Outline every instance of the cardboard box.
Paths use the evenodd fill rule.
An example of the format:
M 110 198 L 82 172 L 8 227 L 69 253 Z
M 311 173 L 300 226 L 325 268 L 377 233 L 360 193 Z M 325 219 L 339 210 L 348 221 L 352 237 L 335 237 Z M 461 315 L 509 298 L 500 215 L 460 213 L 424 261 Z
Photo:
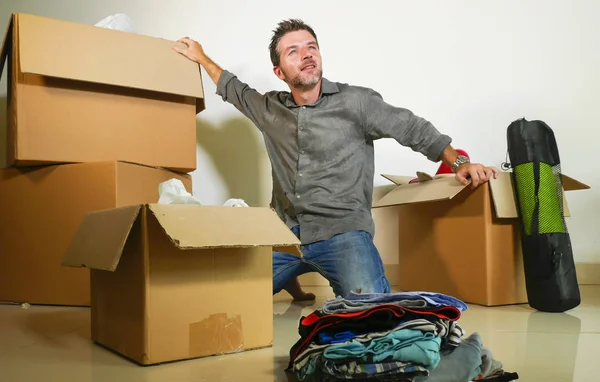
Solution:
M 413 177 L 382 175 L 397 185 L 393 190 L 374 201 L 374 208 L 398 205 L 399 288 L 403 290 L 417 290 L 437 292 L 452 295 L 469 303 L 489 306 L 527 303 L 520 235 L 520 229 L 510 172 L 501 172 L 499 177 L 474 190 L 470 186 L 462 186 L 452 174 L 433 178 L 419 173 L 420 183 L 407 184 Z M 563 187 L 565 191 L 586 189 L 590 187 L 563 174 Z M 570 216 L 567 201 L 563 198 L 565 216 Z
M 65 256 L 63 265 L 73 267 L 83 266 L 91 269 L 92 304 L 91 309 L 92 340 L 141 364 L 146 365 L 235 352 L 271 346 L 273 342 L 272 248 L 299 255 L 300 242 L 271 209 L 261 208 L 146 204 L 90 213 L 81 224 Z
M 52 166 L 30 169 L 12 169 L 0 170 L 0 301 L 25 302 L 36 304 L 47 304 L 85 306 L 90 306 L 90 283 L 88 270 L 61 267 L 62 259 L 77 228 L 87 213 L 92 211 L 140 203 L 157 202 L 159 197 L 158 187 L 161 182 L 174 178 L 180 179 L 191 193 L 192 184 L 190 176 L 144 166 L 118 162 L 103 162 Z
M 118 160 L 165 168 L 184 173 L 196 170 L 196 115 L 204 109 L 203 86 L 199 66 L 173 51 L 174 42 L 131 33 L 25 14 L 16 14 L 11 17 L 0 56 L 0 76 L 7 62 L 8 91 L 7 166 L 21 166 Z

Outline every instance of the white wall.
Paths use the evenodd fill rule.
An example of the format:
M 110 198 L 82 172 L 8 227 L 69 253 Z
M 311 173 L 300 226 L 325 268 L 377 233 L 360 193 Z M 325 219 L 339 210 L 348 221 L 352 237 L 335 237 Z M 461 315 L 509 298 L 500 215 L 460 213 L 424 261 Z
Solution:
M 207 53 L 216 61 L 261 91 L 286 88 L 272 73 L 267 49 L 271 31 L 281 18 L 302 17 L 315 28 L 321 43 L 325 76 L 332 80 L 373 87 L 390 103 L 410 108 L 453 137 L 455 146 L 466 149 L 475 160 L 499 166 L 506 156 L 506 128 L 511 121 L 521 117 L 545 120 L 554 130 L 558 140 L 564 172 L 592 186 L 592 190 L 570 193 L 569 201 L 573 217 L 568 221 L 577 261 L 600 261 L 598 238 L 600 202 L 600 177 L 596 164 L 600 139 L 600 126 L 596 103 L 600 80 L 600 27 L 596 26 L 600 15 L 600 2 L 592 0 L 417 1 L 394 0 L 370 2 L 351 0 L 343 2 L 306 0 L 301 2 L 231 0 L 223 3 L 197 0 L 132 0 L 126 1 L 105 0 L 94 5 L 91 0 L 5 0 L 0 3 L 0 28 L 4 29 L 11 12 L 25 12 L 91 24 L 110 14 L 121 12 L 132 17 L 138 33 L 170 39 L 189 36 L 202 42 Z M 270 170 L 261 137 L 242 115 L 214 94 L 215 86 L 204 72 L 207 110 L 199 116 L 198 170 L 194 174 L 195 194 L 206 204 L 219 204 L 230 197 L 241 197 L 254 204 L 266 205 L 270 197 Z M 412 174 L 417 169 L 435 171 L 437 166 L 393 141 L 378 141 L 376 148 L 376 173 Z M 229 158 L 232 152 L 242 153 L 244 159 L 236 164 Z M 388 184 L 386 180 L 376 176 L 376 185 Z M 0 92 L 5 92 L 6 82 L 3 78 Z M 241 176 L 238 166 L 249 174 Z

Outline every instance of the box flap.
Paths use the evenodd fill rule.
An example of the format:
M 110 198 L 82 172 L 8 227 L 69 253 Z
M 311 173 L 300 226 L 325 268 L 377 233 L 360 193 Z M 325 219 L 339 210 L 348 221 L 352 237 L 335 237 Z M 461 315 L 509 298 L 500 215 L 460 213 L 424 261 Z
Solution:
M 457 181 L 453 175 L 449 177 L 438 177 L 422 183 L 405 184 L 399 186 L 378 200 L 374 201 L 373 207 L 380 207 L 413 203 L 426 202 L 451 199 L 463 190 L 466 186 Z M 396 181 L 402 181 L 398 178 L 395 178 Z
M 382 178 L 383 177 L 389 180 L 395 184 L 398 185 L 410 184 L 408 183 L 413 179 L 415 179 L 415 177 L 407 176 L 401 176 L 385 174 L 382 174 Z
M 169 204 L 150 204 L 149 208 L 172 241 L 180 249 L 191 249 L 229 247 L 246 247 L 273 246 L 275 251 L 280 251 L 301 256 L 299 247 L 300 241 L 278 216 L 274 211 L 268 208 L 209 206 Z
M 83 220 L 74 236 L 61 265 L 71 267 L 83 267 L 111 271 L 116 269 L 131 229 L 141 210 L 141 205 L 135 205 L 107 210 L 91 212 Z
M 492 199 L 496 213 L 497 218 L 514 218 L 518 217 L 517 214 L 515 197 L 512 184 L 511 173 L 507 172 L 500 172 L 497 178 L 489 180 Z
M 12 35 L 14 28 L 14 17 L 11 17 L 3 40 L 2 47 L 0 51 L 0 81 L 4 70 L 5 66 L 8 61 L 12 48 Z M 10 77 L 10 72 L 6 74 Z
M 495 209 L 497 218 L 518 218 L 517 204 L 513 186 L 512 173 L 510 172 L 500 172 L 497 178 L 489 180 L 493 202 Z M 562 173 L 563 190 L 566 191 L 589 189 L 589 186 L 563 174 Z M 571 216 L 566 197 L 563 197 L 563 214 L 567 217 Z
M 579 190 L 590 189 L 591 187 L 572 178 L 566 175 L 562 174 L 561 175 L 562 182 L 564 191 L 570 191 Z
M 147 90 L 196 98 L 198 112 L 204 108 L 204 95 L 200 69 L 198 65 L 172 50 L 176 42 L 132 33 L 26 14 L 17 14 L 16 30 L 19 34 L 20 63 L 22 72 L 61 78 Z

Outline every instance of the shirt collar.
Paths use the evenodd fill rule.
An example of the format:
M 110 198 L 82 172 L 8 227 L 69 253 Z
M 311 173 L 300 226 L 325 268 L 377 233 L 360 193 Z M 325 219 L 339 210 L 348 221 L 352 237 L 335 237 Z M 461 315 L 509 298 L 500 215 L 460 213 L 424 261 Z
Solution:
M 339 93 L 339 89 L 336 83 L 330 81 L 325 78 L 322 78 L 321 89 L 321 93 L 319 99 L 324 95 Z M 296 107 L 298 106 L 295 102 L 291 93 L 288 93 L 287 99 L 285 103 L 287 107 Z
M 336 83 L 330 81 L 325 78 L 322 78 L 322 86 L 321 91 L 322 95 L 327 94 L 334 94 L 339 92 L 339 89 Z

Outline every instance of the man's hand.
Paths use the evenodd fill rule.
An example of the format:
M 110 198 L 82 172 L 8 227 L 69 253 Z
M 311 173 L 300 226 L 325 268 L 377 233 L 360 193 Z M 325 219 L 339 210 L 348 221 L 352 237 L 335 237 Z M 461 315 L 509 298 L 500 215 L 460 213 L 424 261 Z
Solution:
M 494 167 L 487 167 L 480 164 L 474 163 L 466 163 L 459 166 L 456 173 L 456 178 L 461 184 L 466 185 L 468 184 L 470 178 L 472 182 L 472 188 L 476 188 L 478 186 L 487 182 L 492 177 L 497 178 L 499 171 Z
M 205 53 L 202 46 L 198 42 L 193 40 L 188 37 L 184 37 L 176 41 L 180 44 L 173 47 L 174 51 L 186 57 L 192 61 L 202 66 L 207 72 L 216 85 L 223 71 L 223 69 L 208 57 Z
M 191 39 L 187 37 L 185 37 L 178 40 L 178 43 L 183 44 L 183 46 L 179 45 L 173 47 L 173 50 L 181 54 L 191 60 L 199 64 L 201 64 L 202 59 L 206 56 L 202 47 L 198 42 Z

